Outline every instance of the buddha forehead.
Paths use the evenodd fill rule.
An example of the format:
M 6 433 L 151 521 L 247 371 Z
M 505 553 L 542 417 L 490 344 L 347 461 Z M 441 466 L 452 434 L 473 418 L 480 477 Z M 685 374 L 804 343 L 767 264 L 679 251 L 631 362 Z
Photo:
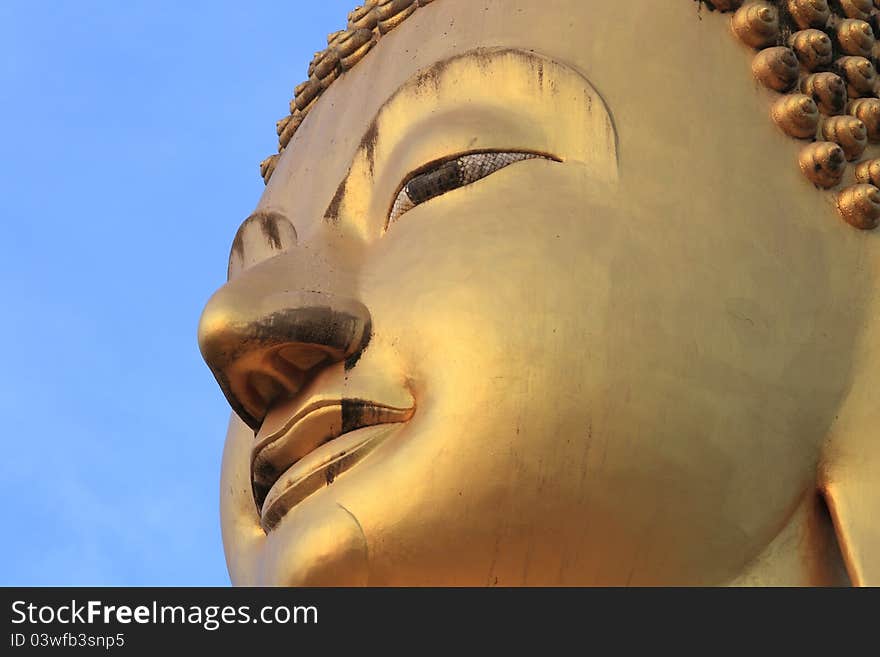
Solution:
M 456 103 L 474 105 L 505 92 L 505 81 L 481 69 L 479 51 L 494 48 L 513 49 L 562 64 L 580 73 L 596 93 L 612 121 L 627 194 L 633 199 L 673 198 L 679 189 L 682 201 L 695 195 L 709 197 L 717 204 L 752 198 L 755 185 L 777 184 L 776 195 L 813 214 L 826 213 L 834 201 L 828 195 L 811 194 L 797 166 L 799 144 L 784 135 L 768 118 L 768 96 L 755 88 L 745 49 L 730 36 L 729 15 L 705 11 L 700 3 L 683 2 L 667 3 L 558 2 L 551 6 L 528 0 L 499 0 L 476 5 L 458 0 L 440 0 L 421 7 L 380 39 L 351 69 L 337 76 L 316 99 L 306 95 L 306 117 L 295 120 L 297 130 L 282 129 L 283 154 L 273 165 L 272 178 L 259 207 L 294 212 L 298 229 L 324 217 L 362 142 L 394 141 L 403 130 Z M 427 78 L 445 82 L 444 89 L 422 85 L 419 94 L 410 94 L 411 109 L 395 121 L 375 121 L 384 105 L 405 86 Z M 468 97 L 453 92 L 455 77 L 480 80 L 479 95 Z M 551 98 L 551 94 L 535 94 L 528 98 L 508 99 L 511 115 L 528 105 L 536 106 Z M 459 66 L 443 75 L 443 63 L 455 58 L 472 60 L 471 70 Z M 768 145 L 758 167 L 754 166 L 755 145 Z M 294 190 L 307 184 L 312 193 L 305 195 Z M 417 103 L 434 92 L 434 103 Z M 552 127 L 555 118 L 546 115 L 542 123 Z M 479 140 L 489 130 L 483 126 L 474 136 Z
M 619 160 L 626 162 L 637 177 L 639 168 L 655 169 L 640 182 L 663 185 L 680 180 L 683 168 L 698 165 L 699 146 L 705 146 L 706 160 L 712 159 L 725 135 L 754 131 L 754 93 L 747 75 L 727 75 L 742 69 L 742 55 L 734 44 L 719 38 L 720 16 L 708 13 L 702 22 L 694 3 L 657 3 L 656 15 L 645 21 L 644 7 L 627 3 L 560 2 L 549 7 L 539 2 L 508 0 L 476 4 L 454 0 L 440 0 L 418 10 L 380 40 L 358 64 L 333 81 L 312 106 L 286 146 L 268 186 L 261 207 L 281 208 L 296 203 L 302 221 L 323 217 L 364 138 L 381 140 L 385 132 L 401 131 L 405 122 L 416 124 L 427 116 L 470 101 L 472 106 L 506 91 L 504 80 L 481 68 L 481 50 L 496 48 L 510 49 L 560 64 L 580 73 L 601 100 L 600 110 L 612 117 L 615 140 L 619 140 Z M 375 122 L 384 105 L 406 86 L 429 78 L 442 86 L 421 85 L 419 94 L 410 94 L 411 110 L 397 121 Z M 507 99 L 511 116 L 554 97 L 549 93 Z M 480 79 L 481 95 L 454 94 L 459 79 Z M 662 40 L 662 56 L 651 56 L 644 44 Z M 545 115 L 543 123 L 551 127 L 565 112 L 557 102 L 558 115 Z M 452 59 L 472 63 L 447 72 L 443 64 Z M 308 184 L 313 193 L 306 195 L 292 193 L 297 184 Z M 790 153 L 779 153 L 779 162 L 791 167 Z M 693 56 L 697 51 L 705 65 L 693 67 Z M 689 39 L 671 38 L 687 32 Z M 496 133 L 511 125 L 494 127 Z
M 781 131 L 798 139 L 818 138 L 799 151 L 800 172 L 819 188 L 846 186 L 832 200 L 841 218 L 860 230 L 874 228 L 880 218 L 880 164 L 871 148 L 865 155 L 865 145 L 880 141 L 880 100 L 876 99 L 875 38 L 880 22 L 872 0 L 852 0 L 830 6 L 823 0 L 754 1 L 744 4 L 740 0 L 696 1 L 696 16 L 702 23 L 703 9 L 734 12 L 732 20 L 724 22 L 745 46 L 759 50 L 751 66 L 754 76 L 772 93 L 762 99 L 774 101 L 771 113 Z M 566 54 L 558 41 L 546 48 L 605 71 L 613 79 L 632 82 L 633 72 L 653 73 L 643 60 L 633 61 L 632 53 L 644 54 L 643 39 L 652 38 L 662 45 L 665 87 L 660 89 L 661 97 L 716 94 L 711 84 L 677 90 L 669 71 L 684 73 L 676 78 L 690 85 L 700 81 L 687 58 L 697 51 L 706 71 L 716 72 L 704 33 L 695 41 L 687 41 L 685 62 L 663 37 L 671 30 L 688 30 L 680 24 L 682 9 L 670 13 L 668 4 L 646 21 L 627 6 L 609 8 L 602 3 L 558 4 L 549 9 L 524 2 L 489 3 L 482 8 L 482 17 L 472 18 L 475 6 L 458 7 L 450 0 L 446 12 L 459 12 L 460 24 L 456 29 L 454 16 L 441 36 L 462 35 L 462 23 L 479 33 L 481 42 L 514 41 L 525 27 L 530 41 L 538 44 L 554 31 L 553 18 L 557 19 L 556 37 L 563 35 L 561 20 L 580 32 L 581 39 L 560 41 L 575 47 Z M 351 71 L 378 42 L 407 23 L 409 32 L 418 32 L 433 17 L 449 18 L 424 11 L 434 0 L 371 0 L 349 13 L 347 29 L 328 36 L 328 48 L 316 54 L 308 69 L 309 79 L 296 87 L 290 114 L 278 122 L 279 150 L 284 151 L 316 101 L 342 74 L 349 79 L 359 77 Z M 430 49 L 404 40 L 403 49 L 411 63 L 432 59 Z M 492 15 L 500 3 L 508 13 L 536 20 L 529 25 Z M 268 182 L 280 159 L 280 153 L 261 162 L 261 173 Z M 612 57 L 619 66 L 608 66 L 601 50 L 613 39 Z M 852 177 L 845 162 L 861 160 Z M 602 25 L 604 32 L 591 36 L 589 26 Z M 613 27 L 632 24 L 636 27 L 616 34 Z M 739 129 L 727 115 L 727 130 Z M 613 84 L 603 82 L 608 94 L 614 93 Z M 454 41 L 448 51 L 462 50 Z M 398 60 L 391 67 L 404 72 Z M 484 29 L 491 19 L 493 30 Z

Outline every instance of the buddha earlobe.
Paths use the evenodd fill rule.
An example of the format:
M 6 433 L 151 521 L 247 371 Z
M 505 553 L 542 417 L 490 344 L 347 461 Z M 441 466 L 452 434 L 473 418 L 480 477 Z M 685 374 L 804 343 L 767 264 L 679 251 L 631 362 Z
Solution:
M 852 383 L 829 431 L 822 451 L 818 472 L 818 488 L 824 498 L 832 519 L 836 537 L 852 584 L 858 586 L 880 586 L 880 475 L 880 409 L 876 395 L 876 378 L 880 361 L 880 326 L 876 321 L 879 298 L 875 296 L 869 314 L 874 320 L 854 345 Z M 860 175 L 868 177 L 875 166 L 868 164 L 860 168 Z M 875 281 L 880 281 L 880 268 L 875 264 L 872 268 Z
M 856 586 L 880 586 L 880 526 L 876 523 L 880 513 L 880 479 L 876 476 L 880 465 L 880 442 L 876 433 L 868 431 L 846 446 L 834 445 L 832 438 L 831 454 L 821 468 L 820 488 L 831 515 L 838 544 L 852 584 Z M 880 417 L 876 417 L 874 426 L 880 426 Z

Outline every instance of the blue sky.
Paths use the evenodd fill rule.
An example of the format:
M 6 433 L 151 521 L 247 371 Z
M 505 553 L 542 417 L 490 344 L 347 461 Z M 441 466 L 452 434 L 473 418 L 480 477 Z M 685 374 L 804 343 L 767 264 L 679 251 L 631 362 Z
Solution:
M 292 88 L 303 79 L 311 54 L 325 46 L 326 33 L 343 27 L 354 0 L 243 2 L 117 2 L 5 0 L 0 5 L 0 216 L 4 256 L 0 259 L 0 419 L 2 423 L 0 585 L 228 585 L 218 521 L 218 476 L 228 408 L 198 352 L 195 331 L 202 304 L 224 280 L 228 247 L 239 222 L 252 211 L 263 188 L 256 165 L 277 147 L 273 123 L 285 113 Z

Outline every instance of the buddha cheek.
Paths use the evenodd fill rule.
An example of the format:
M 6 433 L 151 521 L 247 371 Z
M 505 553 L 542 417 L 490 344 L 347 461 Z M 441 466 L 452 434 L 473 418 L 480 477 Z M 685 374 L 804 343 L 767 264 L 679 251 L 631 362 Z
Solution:
M 566 185 L 557 185 L 553 199 L 535 195 L 536 184 L 527 194 L 512 187 L 468 209 L 465 193 L 438 217 L 426 207 L 395 228 L 374 261 L 370 304 L 376 325 L 374 348 L 393 343 L 409 373 L 418 405 L 417 415 L 396 443 L 384 451 L 394 490 L 406 490 L 406 510 L 398 510 L 393 530 L 424 572 L 444 572 L 440 565 L 452 554 L 457 561 L 448 572 L 471 572 L 480 584 L 492 570 L 502 583 L 521 582 L 527 553 L 542 546 L 573 544 L 583 533 L 583 499 L 592 442 L 591 420 L 595 413 L 594 396 L 602 391 L 593 378 L 605 364 L 598 337 L 605 323 L 609 287 L 602 265 L 608 238 L 595 236 L 611 217 L 608 210 L 565 193 Z M 561 556 L 534 561 L 527 576 L 552 581 L 559 570 Z M 379 514 L 374 510 L 357 513 L 371 535 L 368 518 Z M 394 295 L 382 286 L 386 281 L 395 281 Z M 500 537 L 504 559 L 494 556 Z M 397 576 L 402 573 L 399 555 L 395 560 Z M 467 555 L 459 547 L 466 540 Z
M 707 327 L 725 321 L 708 302 L 699 322 L 675 309 L 689 300 L 690 281 L 720 274 L 688 270 L 677 280 L 675 242 L 669 252 L 649 248 L 659 238 L 613 204 L 613 196 L 591 197 L 562 173 L 543 179 L 547 167 L 525 186 L 499 174 L 485 184 L 498 194 L 461 193 L 414 210 L 388 233 L 365 278 L 376 329 L 376 345 L 393 343 L 417 397 L 418 413 L 398 443 L 384 452 L 395 489 L 409 492 L 395 516 L 401 521 L 380 531 L 399 533 L 399 543 L 408 545 L 415 580 L 421 572 L 472 574 L 478 584 L 491 572 L 503 583 L 563 581 L 590 583 L 643 583 L 724 581 L 769 539 L 801 492 L 810 457 L 784 459 L 786 444 L 770 442 L 755 430 L 743 431 L 741 418 L 755 418 L 765 389 L 720 389 L 707 364 L 726 347 Z M 780 467 L 767 466 L 761 483 L 748 474 L 751 455 L 758 450 Z M 692 343 L 704 345 L 706 356 L 694 360 Z M 395 555 L 396 577 L 408 570 Z

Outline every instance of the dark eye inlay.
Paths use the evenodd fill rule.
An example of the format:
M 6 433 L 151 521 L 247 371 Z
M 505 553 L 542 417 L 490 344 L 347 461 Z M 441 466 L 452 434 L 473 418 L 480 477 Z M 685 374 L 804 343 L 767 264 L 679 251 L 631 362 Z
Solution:
M 548 156 L 527 152 L 482 152 L 466 154 L 442 163 L 428 170 L 413 176 L 404 184 L 393 204 L 389 218 L 389 225 L 400 216 L 415 206 L 447 192 L 474 182 L 518 161 L 537 158 L 546 159 L 554 159 Z

